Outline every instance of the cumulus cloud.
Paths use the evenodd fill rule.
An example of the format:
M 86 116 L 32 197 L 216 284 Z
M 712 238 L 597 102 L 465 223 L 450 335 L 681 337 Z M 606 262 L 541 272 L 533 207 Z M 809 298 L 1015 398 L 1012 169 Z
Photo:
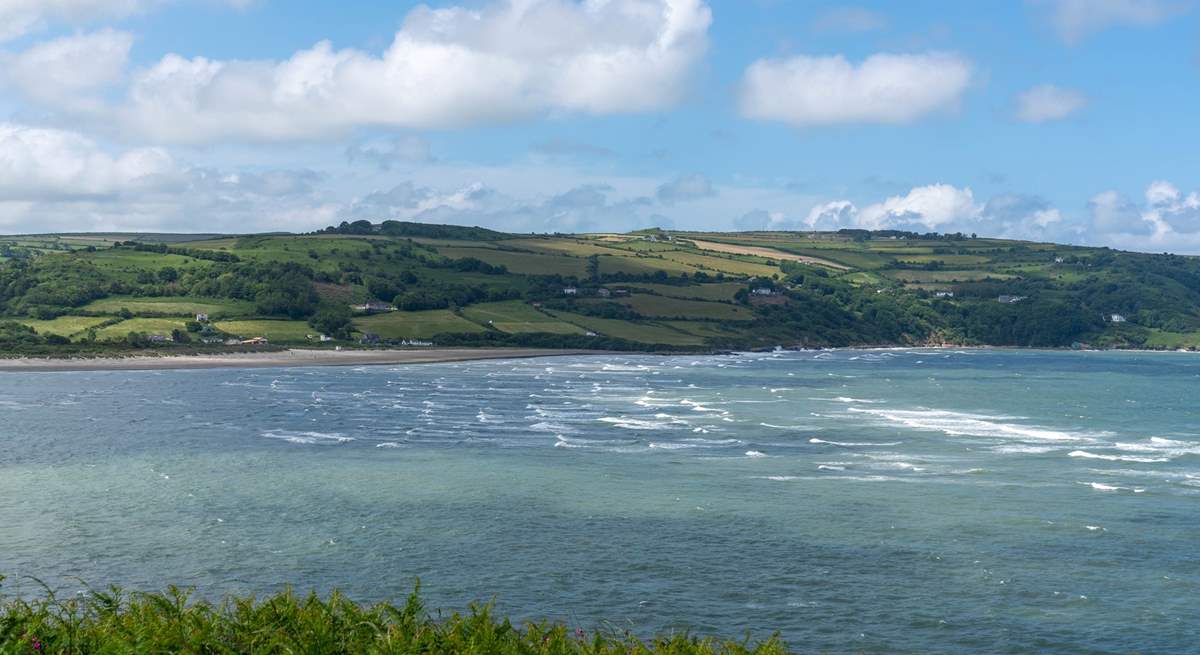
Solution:
M 102 19 L 122 18 L 166 4 L 175 0 L 0 0 L 0 42 L 11 40 L 39 30 L 51 23 L 58 22 L 77 25 Z M 245 9 L 255 4 L 259 0 L 213 0 L 238 9 Z
M 65 103 L 80 109 L 95 99 L 88 95 L 93 91 L 119 80 L 123 75 L 134 38 L 128 33 L 111 30 L 100 31 L 58 38 L 37 44 L 19 53 L 0 53 L 0 83 L 16 89 L 26 96 L 40 102 L 61 106 Z
M 739 105 L 742 116 L 753 119 L 779 121 L 800 127 L 846 123 L 872 123 L 899 124 L 911 122 L 935 112 L 953 110 L 959 105 L 972 77 L 972 63 L 958 55 L 945 53 L 922 54 L 875 54 L 856 65 L 841 56 L 822 57 L 800 56 L 782 59 L 759 59 L 749 66 L 742 79 L 739 94 Z
M 364 141 L 347 147 L 346 156 L 351 164 L 365 163 L 384 171 L 390 171 L 392 167 L 401 163 L 427 163 L 435 160 L 429 142 L 424 138 L 412 135 L 392 137 L 388 139 Z
M 225 61 L 169 55 L 134 75 L 128 98 L 118 112 L 126 129 L 163 143 L 201 143 L 226 140 L 307 140 L 342 134 L 355 127 L 444 128 L 504 122 L 552 113 L 608 114 L 660 110 L 674 105 L 684 96 L 692 67 L 705 52 L 711 12 L 702 0 L 613 0 L 581 3 L 574 0 L 497 0 L 478 9 L 418 7 L 408 14 L 390 46 L 379 56 L 353 49 L 337 49 L 325 41 L 281 61 Z
M 6 123 L 0 123 L 0 198 L 9 201 L 19 201 L 58 197 L 86 197 L 113 194 L 137 188 L 169 178 L 179 171 L 167 151 L 156 148 L 140 148 L 117 154 L 110 154 L 89 138 L 74 132 Z
M 902 229 L 920 229 L 939 230 L 950 224 L 974 220 L 979 216 L 980 210 L 976 203 L 971 188 L 958 188 L 944 183 L 912 188 L 906 195 L 890 197 L 881 202 L 864 207 L 859 213 L 859 225 L 877 229 L 893 228 Z
M 327 224 L 336 206 L 322 201 L 316 188 L 323 176 L 310 170 L 233 172 L 189 166 L 159 148 L 139 148 L 113 152 L 88 137 L 70 131 L 0 123 L 0 230 L 7 232 L 39 232 L 51 230 L 118 230 L 243 231 L 311 228 Z
M 1171 183 L 1164 181 L 1154 181 L 1145 192 L 1146 206 L 1143 216 L 1144 220 L 1154 224 L 1161 230 L 1169 230 L 1174 232 L 1190 234 L 1200 232 L 1200 192 L 1193 191 L 1186 195 Z
M 672 204 L 678 202 L 684 202 L 716 196 L 717 191 L 710 180 L 706 176 L 699 174 L 688 174 L 676 178 L 659 186 L 656 191 L 656 196 L 663 204 Z
M 1094 195 L 1087 204 L 1091 215 L 1093 228 L 1097 233 L 1105 235 L 1122 234 L 1148 235 L 1153 233 L 1155 226 L 1144 219 L 1138 207 L 1115 191 L 1109 190 Z
M 1183 11 L 1187 5 L 1173 0 L 1040 0 L 1035 3 L 1046 11 L 1050 24 L 1063 41 L 1073 45 L 1091 34 L 1116 26 L 1125 25 L 1144 27 L 1156 25 Z
M 1062 119 L 1082 109 L 1087 103 L 1087 99 L 1082 93 L 1050 84 L 1042 84 L 1033 87 L 1019 94 L 1017 98 L 1017 118 L 1025 122 L 1038 123 Z
M 419 185 L 408 180 L 388 190 L 373 192 L 351 202 L 342 214 L 351 218 L 378 221 L 390 219 L 465 225 L 484 225 L 512 231 L 541 232 L 564 232 L 598 230 L 630 230 L 653 226 L 668 226 L 671 219 L 654 212 L 654 200 L 643 196 L 619 197 L 613 187 L 602 184 L 581 184 L 560 193 L 541 197 L 515 197 L 480 182 L 444 189 Z
M 811 26 L 814 31 L 826 33 L 863 33 L 881 30 L 887 27 L 888 22 L 885 16 L 875 11 L 860 7 L 848 6 L 831 8 L 818 15 L 813 21 Z

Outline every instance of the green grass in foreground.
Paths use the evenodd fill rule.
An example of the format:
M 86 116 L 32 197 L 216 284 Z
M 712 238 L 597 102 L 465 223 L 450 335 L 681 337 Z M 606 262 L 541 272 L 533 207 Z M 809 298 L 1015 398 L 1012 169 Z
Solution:
M 493 616 L 490 606 L 473 606 L 469 612 L 435 620 L 426 612 L 415 590 L 404 605 L 358 605 L 336 591 L 325 600 L 315 595 L 299 596 L 289 591 L 265 598 L 229 598 L 218 604 L 191 600 L 190 593 L 173 587 L 163 594 L 126 593 L 113 588 L 63 600 L 51 595 L 38 601 L 0 600 L 0 654 L 73 655 L 100 653 L 291 654 L 369 654 L 558 655 L 579 654 L 612 655 L 782 655 L 788 651 L 777 637 L 757 644 L 698 638 L 680 634 L 645 640 L 610 630 L 590 632 L 560 624 L 532 623 L 519 626 Z

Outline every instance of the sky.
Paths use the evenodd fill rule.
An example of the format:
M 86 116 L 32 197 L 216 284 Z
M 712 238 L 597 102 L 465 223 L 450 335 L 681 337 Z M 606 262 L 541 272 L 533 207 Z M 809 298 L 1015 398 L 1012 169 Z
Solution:
M 1155 252 L 1200 253 L 1200 0 L 1068 0 L 839 2 L 771 0 L 462 0 L 428 3 L 285 0 L 0 0 L 0 234 L 64 231 L 301 232 L 348 220 L 406 220 L 473 225 L 520 232 L 624 231 L 648 227 L 719 230 L 907 229 L 1057 241 Z

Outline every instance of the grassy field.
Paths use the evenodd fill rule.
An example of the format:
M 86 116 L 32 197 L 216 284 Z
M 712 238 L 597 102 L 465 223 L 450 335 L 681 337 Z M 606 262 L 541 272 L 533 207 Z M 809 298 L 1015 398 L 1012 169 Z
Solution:
M 640 314 L 650 317 L 720 320 L 751 320 L 755 317 L 749 308 L 736 306 L 732 304 L 682 299 L 644 294 L 635 294 L 628 298 L 619 299 L 618 302 L 628 305 Z
M 741 282 L 727 282 L 723 283 L 696 284 L 692 285 L 673 285 L 640 283 L 630 286 L 631 288 L 651 291 L 661 296 L 676 298 L 693 299 L 716 301 L 732 301 L 737 291 L 747 286 Z
M 670 326 L 649 322 L 638 322 L 599 318 L 561 311 L 550 311 L 549 313 L 563 320 L 580 326 L 601 335 L 645 343 L 690 346 L 698 346 L 704 344 L 704 339 L 693 334 L 683 332 Z
M 386 339 L 428 339 L 442 333 L 475 333 L 485 331 L 483 327 L 459 316 L 448 310 L 409 311 L 398 311 L 355 319 L 355 325 L 361 331 L 375 334 Z
M 131 332 L 138 332 L 153 335 L 169 336 L 176 329 L 185 329 L 185 319 L 147 318 L 133 318 L 97 330 L 97 339 L 101 341 L 123 339 Z
M 79 334 L 109 319 L 104 317 L 70 316 L 61 316 L 51 320 L 20 319 L 21 323 L 33 328 L 41 335 L 54 334 L 69 337 Z
M 235 320 L 214 322 L 214 327 L 226 333 L 246 339 L 262 336 L 272 342 L 287 343 L 299 343 L 307 341 L 307 335 L 319 332 L 303 321 L 275 320 Z
M 505 333 L 530 333 L 581 334 L 586 331 L 575 325 L 561 321 L 521 301 L 505 301 L 474 305 L 464 309 L 462 313 L 464 317 L 477 323 L 488 325 Z
M 444 256 L 456 259 L 472 257 L 493 265 L 504 265 L 511 273 L 575 276 L 586 276 L 586 258 L 519 252 L 485 248 L 439 247 L 438 252 Z
M 155 314 L 175 316 L 193 316 L 199 313 L 208 313 L 212 318 L 248 315 L 253 313 L 254 309 L 252 302 L 225 299 L 211 299 L 180 297 L 142 297 L 115 296 L 92 302 L 81 309 L 85 311 L 103 314 L 114 314 L 125 308 L 135 314 Z
M 770 277 L 780 273 L 780 269 L 776 266 L 760 263 L 756 263 L 737 259 L 686 251 L 668 251 L 660 254 L 663 258 L 690 266 L 696 269 L 705 270 L 712 272 L 722 272 L 728 275 Z

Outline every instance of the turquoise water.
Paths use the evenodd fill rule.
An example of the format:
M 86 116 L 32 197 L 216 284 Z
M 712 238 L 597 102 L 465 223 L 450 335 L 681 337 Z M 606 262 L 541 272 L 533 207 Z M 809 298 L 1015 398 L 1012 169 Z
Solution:
M 196 586 L 204 593 L 340 588 L 361 599 L 402 599 L 418 576 L 431 606 L 453 609 L 494 598 L 504 614 L 646 633 L 673 630 L 764 638 L 777 629 L 799 651 L 890 653 L 1187 653 L 1200 649 L 1200 357 L 1184 354 L 891 350 L 704 357 L 599 356 L 400 367 L 0 374 L 0 568 L 7 593 L 37 593 L 30 575 L 72 592 L 86 582 L 158 590 L 172 583 Z

